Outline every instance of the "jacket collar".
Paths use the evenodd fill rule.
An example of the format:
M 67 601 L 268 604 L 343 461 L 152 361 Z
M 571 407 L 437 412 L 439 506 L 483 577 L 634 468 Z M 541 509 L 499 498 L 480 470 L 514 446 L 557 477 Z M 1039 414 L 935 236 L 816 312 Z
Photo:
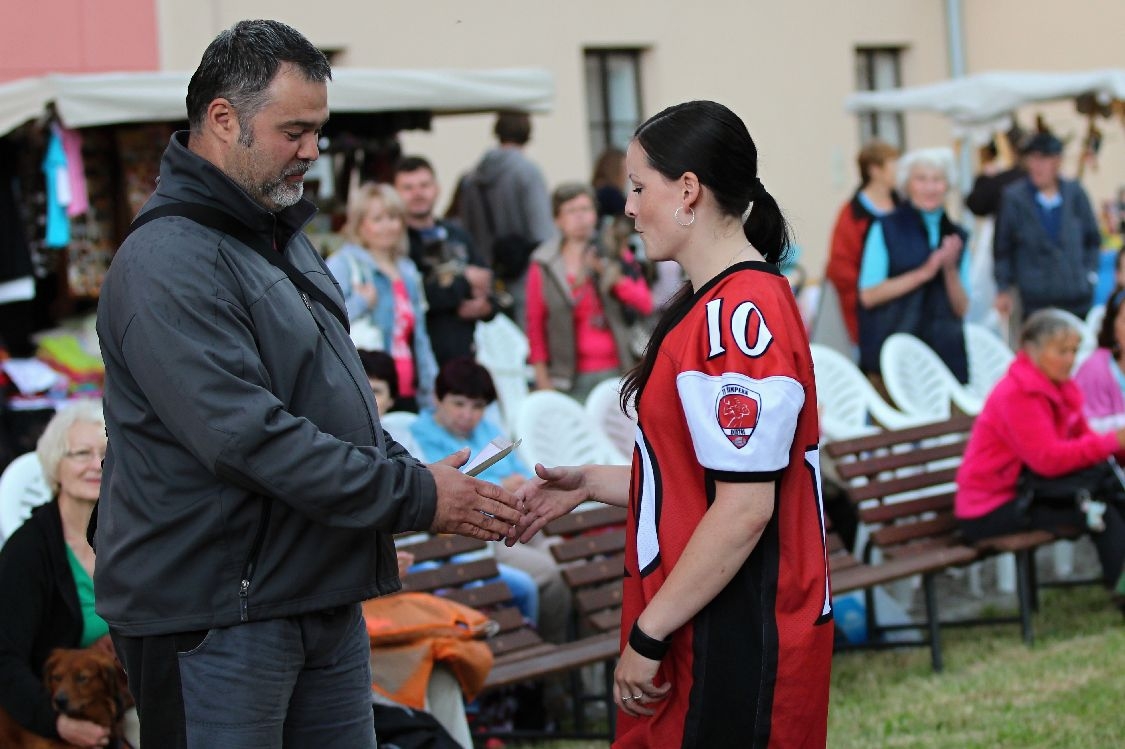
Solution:
M 276 213 L 270 212 L 258 203 L 219 167 L 188 149 L 188 131 L 180 131 L 173 134 L 161 161 L 157 195 L 171 200 L 209 205 L 227 212 L 256 232 L 273 236 L 277 226 L 282 227 L 284 236 L 290 236 L 305 226 L 318 210 L 307 198 Z

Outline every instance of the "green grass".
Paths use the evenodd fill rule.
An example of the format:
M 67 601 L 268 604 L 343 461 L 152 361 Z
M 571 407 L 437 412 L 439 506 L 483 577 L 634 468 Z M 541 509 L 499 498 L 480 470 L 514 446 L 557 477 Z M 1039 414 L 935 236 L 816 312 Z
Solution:
M 1029 650 L 1020 639 L 1018 625 L 943 630 L 945 669 L 941 674 L 931 673 L 928 648 L 913 648 L 896 651 L 862 651 L 840 654 L 834 658 L 828 744 L 833 749 L 884 747 L 934 748 L 1065 747 L 1096 749 L 1125 746 L 1125 630 L 1120 613 L 1109 604 L 1107 593 L 1096 586 L 1044 591 L 1040 611 L 1035 617 L 1036 644 Z M 605 742 L 555 741 L 523 744 L 541 749 L 605 749 Z

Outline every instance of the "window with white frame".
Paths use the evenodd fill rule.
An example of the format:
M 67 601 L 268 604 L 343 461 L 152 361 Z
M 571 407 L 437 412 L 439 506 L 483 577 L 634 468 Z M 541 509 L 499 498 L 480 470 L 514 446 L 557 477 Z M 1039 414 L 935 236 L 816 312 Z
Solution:
M 862 47 L 856 49 L 856 71 L 857 91 L 875 91 L 899 88 L 902 84 L 901 67 L 902 47 Z M 889 112 L 868 112 L 859 115 L 860 142 L 865 143 L 875 138 L 882 140 L 904 151 L 906 142 L 903 116 L 899 113 Z

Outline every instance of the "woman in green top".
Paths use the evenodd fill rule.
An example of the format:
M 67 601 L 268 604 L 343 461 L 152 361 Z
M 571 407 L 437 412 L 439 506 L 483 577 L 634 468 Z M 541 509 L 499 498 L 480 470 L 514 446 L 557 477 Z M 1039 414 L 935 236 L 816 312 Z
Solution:
M 34 733 L 63 740 L 79 747 L 98 747 L 108 744 L 108 728 L 56 713 L 50 695 L 42 682 L 41 670 L 52 649 L 84 647 L 97 643 L 111 650 L 106 623 L 94 613 L 93 585 L 94 553 L 86 539 L 86 528 L 99 493 L 106 445 L 105 426 L 99 403 L 85 401 L 56 413 L 36 446 L 44 476 L 56 499 L 38 509 L 0 548 L 0 595 L 5 603 L 0 608 L 0 704 L 16 721 Z

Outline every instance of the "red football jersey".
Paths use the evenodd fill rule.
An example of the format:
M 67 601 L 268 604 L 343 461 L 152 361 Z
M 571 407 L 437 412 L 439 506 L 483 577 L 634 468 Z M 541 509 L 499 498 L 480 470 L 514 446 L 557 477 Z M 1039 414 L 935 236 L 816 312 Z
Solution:
M 634 622 L 664 582 L 714 498 L 715 482 L 776 482 L 775 511 L 752 554 L 723 591 L 673 636 L 673 644 L 654 682 L 672 681 L 672 690 L 651 718 L 635 719 L 619 712 L 615 748 L 818 747 L 825 746 L 833 631 L 819 465 L 817 405 L 809 344 L 789 283 L 772 265 L 759 262 L 734 265 L 697 291 L 690 308 L 660 342 L 658 358 L 638 402 L 638 427 L 632 469 L 622 625 L 623 645 Z

